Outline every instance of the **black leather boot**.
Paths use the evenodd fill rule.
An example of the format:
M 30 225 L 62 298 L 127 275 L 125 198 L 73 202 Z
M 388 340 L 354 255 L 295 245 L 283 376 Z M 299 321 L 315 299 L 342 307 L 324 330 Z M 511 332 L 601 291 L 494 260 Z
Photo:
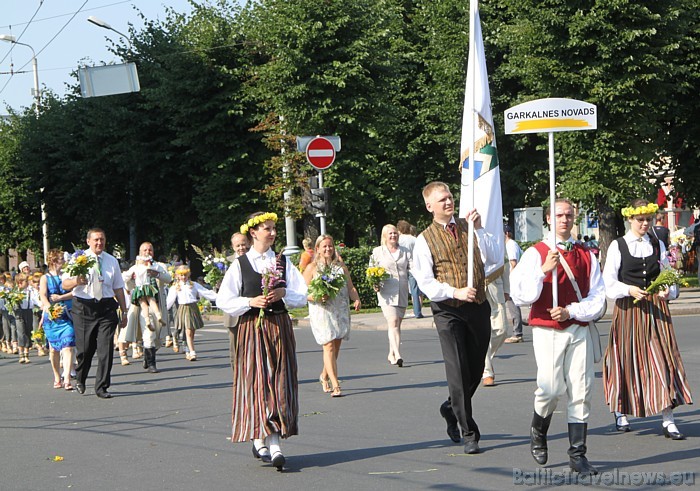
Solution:
M 146 368 L 149 373 L 157 373 L 159 372 L 156 366 L 156 348 L 152 347 L 145 350 L 145 356 L 149 365 Z
M 530 432 L 531 440 L 530 445 L 531 453 L 534 459 L 538 464 L 543 465 L 547 463 L 548 457 L 547 434 L 552 418 L 552 414 L 544 418 L 535 412 L 534 413 Z
M 593 475 L 598 474 L 598 470 L 589 463 L 585 455 L 587 450 L 586 444 L 587 428 L 587 423 L 568 423 L 568 431 L 570 446 L 568 453 L 570 457 L 570 468 L 574 471 L 586 475 Z

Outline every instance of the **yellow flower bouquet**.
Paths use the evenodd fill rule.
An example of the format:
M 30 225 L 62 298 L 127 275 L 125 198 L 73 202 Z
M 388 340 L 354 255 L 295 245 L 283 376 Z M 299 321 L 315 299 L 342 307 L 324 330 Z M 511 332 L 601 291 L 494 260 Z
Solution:
M 69 261 L 63 266 L 63 270 L 72 277 L 81 276 L 87 276 L 90 270 L 92 269 L 96 262 L 96 257 L 86 255 L 84 250 L 78 249 L 70 257 Z
M 371 286 L 380 288 L 383 282 L 388 279 L 390 275 L 386 272 L 385 268 L 378 266 L 371 266 L 366 269 L 366 277 L 367 283 Z

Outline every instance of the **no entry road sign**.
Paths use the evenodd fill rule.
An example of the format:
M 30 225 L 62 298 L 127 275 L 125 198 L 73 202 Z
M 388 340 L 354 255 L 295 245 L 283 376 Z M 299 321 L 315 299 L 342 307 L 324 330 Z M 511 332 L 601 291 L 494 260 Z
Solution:
M 332 143 L 326 138 L 318 136 L 309 142 L 306 149 L 306 156 L 309 163 L 315 168 L 320 171 L 328 169 L 333 163 L 335 161 L 336 153 L 335 149 Z

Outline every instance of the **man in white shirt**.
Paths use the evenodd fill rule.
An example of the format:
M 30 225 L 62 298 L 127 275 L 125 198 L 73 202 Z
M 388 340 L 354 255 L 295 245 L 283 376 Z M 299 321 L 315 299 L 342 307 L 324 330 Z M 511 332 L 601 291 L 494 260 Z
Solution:
M 597 470 L 586 459 L 587 422 L 590 411 L 594 374 L 593 340 L 587 323 L 595 318 L 605 302 L 605 290 L 597 259 L 591 252 L 575 242 L 571 234 L 575 219 L 573 206 L 569 200 L 559 198 L 555 202 L 555 216 L 553 221 L 547 207 L 547 221 L 554 226 L 547 239 L 527 249 L 510 276 L 510 294 L 516 305 L 531 305 L 529 324 L 532 328 L 532 338 L 537 367 L 537 389 L 535 393 L 534 412 L 531 427 L 531 454 L 537 463 L 543 465 L 548 461 L 547 432 L 559 397 L 565 393 L 568 398 L 569 467 L 574 471 L 586 475 L 597 474 Z M 580 302 L 573 284 L 563 266 L 563 261 L 570 267 L 582 296 Z M 555 306 L 552 286 L 554 270 L 556 274 L 558 292 Z
M 104 251 L 106 244 L 105 232 L 98 228 L 91 228 L 87 234 L 87 243 L 89 250 L 85 253 L 98 259 L 88 275 L 71 277 L 65 274 L 62 283 L 64 289 L 73 291 L 74 297 L 72 311 L 76 338 L 77 366 L 76 371 L 77 375 L 76 390 L 82 395 L 85 391 L 85 385 L 93 356 L 97 353 L 98 363 L 95 378 L 95 393 L 100 398 L 107 399 L 113 396 L 106 390 L 110 387 L 114 345 L 114 333 L 118 325 L 125 327 L 127 320 L 126 314 L 122 316 L 120 321 L 116 308 L 121 308 L 122 313 L 127 312 L 123 288 L 124 283 L 117 259 Z
M 473 209 L 466 219 L 455 219 L 453 197 L 447 185 L 436 181 L 426 185 L 422 192 L 427 210 L 433 214 L 433 223 L 418 236 L 414 249 L 414 276 L 421 290 L 431 301 L 431 306 L 442 349 L 450 398 L 440 407 L 440 412 L 447 422 L 447 433 L 454 442 L 460 442 L 459 424 L 465 443 L 464 452 L 470 454 L 479 453 L 479 428 L 472 416 L 472 397 L 480 384 L 491 333 L 489 304 L 486 300 L 484 264 L 497 263 L 495 240 L 482 228 L 479 214 Z M 473 287 L 468 286 L 467 268 L 469 263 L 468 238 L 470 233 L 475 234 L 473 257 Z
M 513 326 L 513 335 L 505 340 L 507 344 L 523 342 L 523 328 L 522 315 L 519 305 L 517 307 L 508 293 L 506 296 L 506 305 L 508 314 Z M 522 251 L 519 245 L 513 238 L 513 230 L 509 225 L 505 225 L 504 228 L 506 255 L 509 262 L 509 270 L 513 270 L 519 261 L 522 254 Z

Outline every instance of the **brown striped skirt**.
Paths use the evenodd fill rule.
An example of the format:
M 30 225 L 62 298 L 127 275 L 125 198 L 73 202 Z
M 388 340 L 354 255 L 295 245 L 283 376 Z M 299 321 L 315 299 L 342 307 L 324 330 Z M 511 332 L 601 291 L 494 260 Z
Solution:
M 292 323 L 288 313 L 266 314 L 260 327 L 255 327 L 257 315 L 248 314 L 240 318 L 238 329 L 236 358 L 234 367 L 232 425 L 232 442 L 244 442 L 254 439 L 261 439 L 273 433 L 279 433 L 283 439 L 298 434 L 298 392 L 296 346 Z
M 616 300 L 608 345 L 604 358 L 603 377 L 606 402 L 611 410 L 640 417 L 644 417 L 660 413 L 663 409 L 692 403 L 692 397 L 678 348 L 671 318 L 667 303 L 654 295 L 651 300 L 643 300 L 634 305 L 632 296 Z
M 180 332 L 183 330 L 196 330 L 202 328 L 204 325 L 202 317 L 197 303 L 182 304 L 179 304 L 175 316 L 175 328 L 176 332 Z

